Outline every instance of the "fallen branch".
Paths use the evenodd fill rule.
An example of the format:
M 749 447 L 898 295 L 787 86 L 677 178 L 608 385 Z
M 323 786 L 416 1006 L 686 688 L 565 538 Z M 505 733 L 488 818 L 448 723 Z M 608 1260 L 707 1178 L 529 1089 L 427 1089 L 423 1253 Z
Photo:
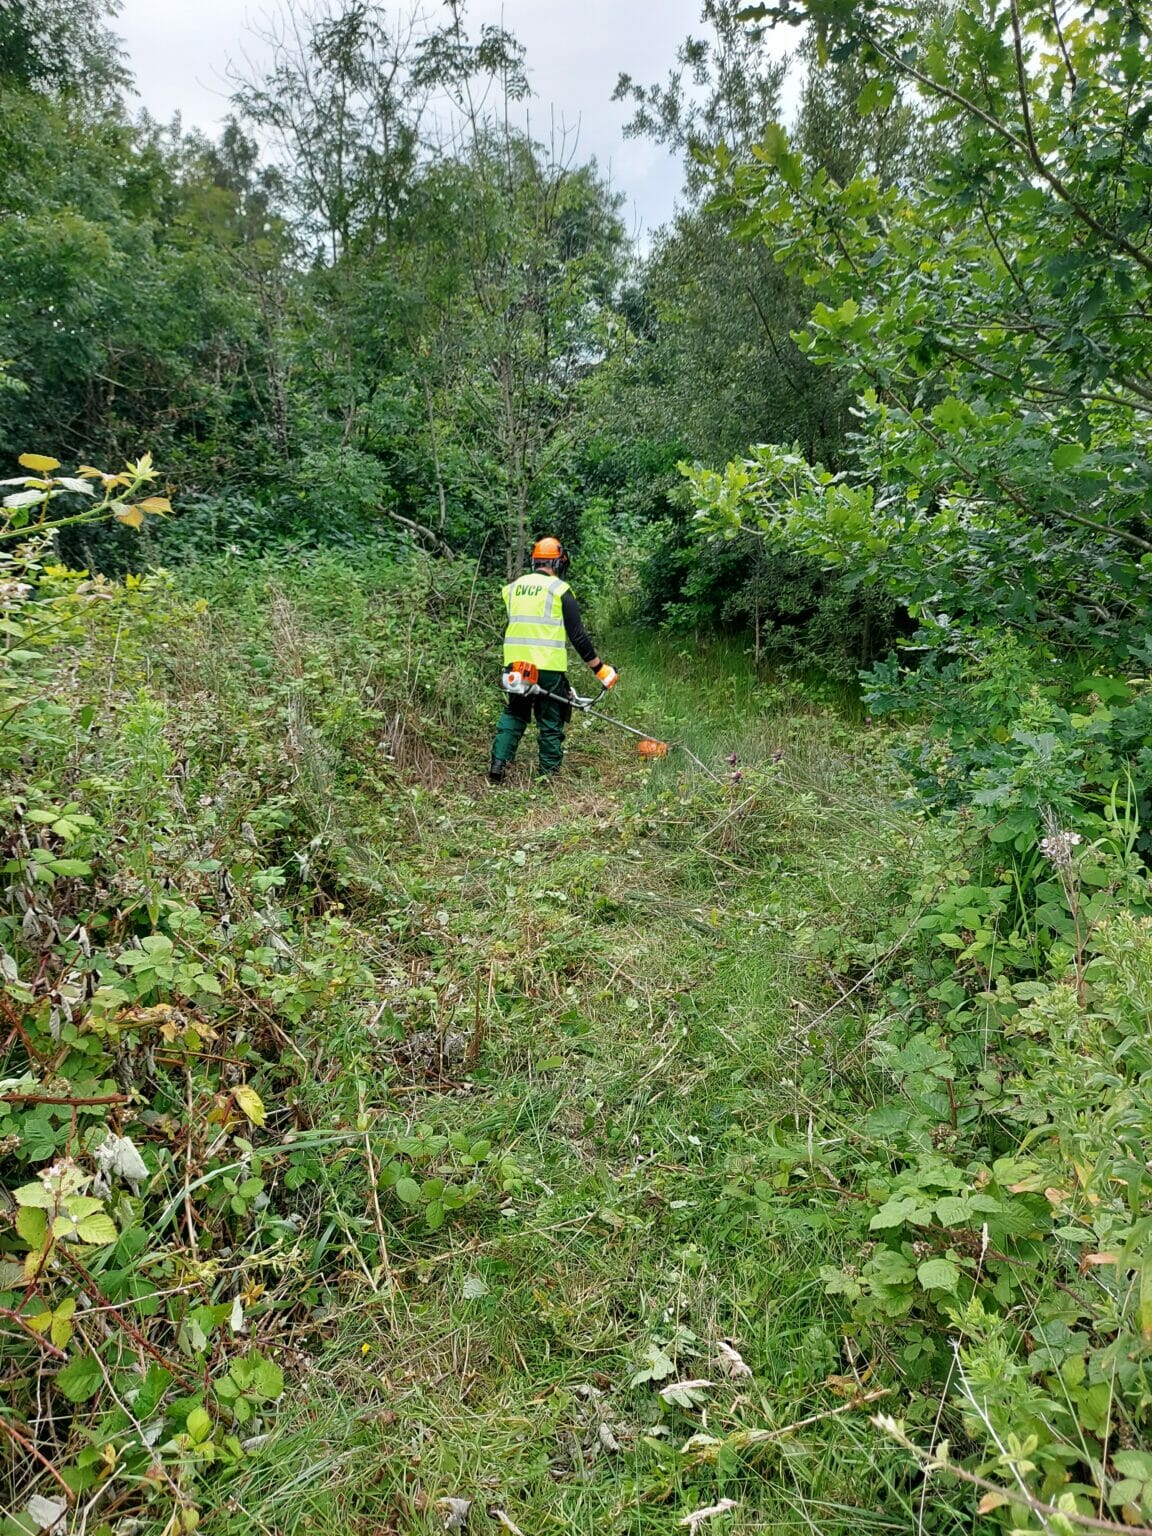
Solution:
M 387 507 L 378 508 L 395 522 L 427 543 L 428 547 L 448 561 L 455 559 L 455 553 L 440 534 L 422 524 Z
M 722 1447 L 737 1450 L 743 1450 L 775 1442 L 799 1430 L 858 1409 L 890 1394 L 892 1388 L 879 1388 L 857 1396 L 836 1408 L 816 1413 L 776 1429 L 754 1429 L 735 1432 L 722 1439 L 706 1435 L 693 1435 L 682 1449 L 682 1454 L 689 1455 L 694 1462 L 715 1462 Z

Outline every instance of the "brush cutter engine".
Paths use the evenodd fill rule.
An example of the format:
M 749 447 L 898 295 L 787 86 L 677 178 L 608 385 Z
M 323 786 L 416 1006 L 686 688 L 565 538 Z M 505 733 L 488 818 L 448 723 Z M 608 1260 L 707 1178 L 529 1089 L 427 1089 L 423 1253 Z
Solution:
M 514 662 L 503 669 L 501 683 L 503 690 L 510 695 L 525 696 L 540 692 L 538 667 L 534 663 L 522 662 Z

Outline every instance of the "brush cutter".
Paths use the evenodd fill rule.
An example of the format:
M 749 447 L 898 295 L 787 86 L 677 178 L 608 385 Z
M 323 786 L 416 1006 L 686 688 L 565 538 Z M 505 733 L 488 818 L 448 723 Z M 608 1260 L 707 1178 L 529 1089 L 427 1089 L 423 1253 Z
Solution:
M 501 682 L 506 693 L 523 696 L 543 696 L 571 706 L 592 718 L 599 719 L 637 738 L 637 753 L 648 758 L 663 758 L 673 749 L 680 750 L 712 778 L 717 778 L 689 749 L 679 744 L 660 741 L 648 733 L 602 713 L 596 708 L 609 690 L 604 685 L 596 696 L 582 697 L 569 686 L 568 696 L 550 692 L 540 686 L 538 668 L 532 663 L 514 663 L 503 670 Z

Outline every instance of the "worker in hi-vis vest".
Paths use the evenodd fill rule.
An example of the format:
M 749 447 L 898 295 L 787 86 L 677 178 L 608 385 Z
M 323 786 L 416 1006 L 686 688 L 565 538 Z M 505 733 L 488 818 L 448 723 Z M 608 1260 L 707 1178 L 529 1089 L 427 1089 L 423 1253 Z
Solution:
M 495 784 L 503 781 L 530 719 L 535 718 L 537 724 L 540 774 L 550 776 L 562 765 L 565 728 L 571 716 L 571 705 L 563 701 L 570 693 L 566 675 L 568 642 L 607 689 L 617 681 L 616 670 L 601 661 L 583 625 L 578 605 L 564 577 L 570 560 L 558 539 L 547 537 L 537 541 L 532 552 L 531 570 L 502 588 L 508 619 L 503 649 L 506 695 L 494 742 L 488 778 Z M 539 691 L 518 693 L 508 690 L 508 680 L 518 663 L 522 669 L 535 669 Z

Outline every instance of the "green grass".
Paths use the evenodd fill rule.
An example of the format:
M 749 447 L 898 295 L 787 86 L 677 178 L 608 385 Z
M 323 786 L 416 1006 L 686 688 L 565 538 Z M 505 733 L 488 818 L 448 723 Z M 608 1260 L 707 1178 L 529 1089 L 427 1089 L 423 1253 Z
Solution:
M 873 741 L 796 693 L 757 687 L 745 658 L 728 648 L 690 649 L 644 636 L 618 635 L 606 649 L 623 673 L 612 707 L 623 718 L 690 746 L 721 782 L 676 755 L 649 767 L 611 726 L 575 723 L 565 779 L 536 789 L 525 770 L 506 792 L 489 793 L 478 774 L 486 745 L 478 733 L 441 778 L 417 789 L 411 855 L 391 873 L 412 891 L 407 973 L 432 979 L 464 1026 L 480 984 L 486 1031 L 480 1058 L 463 1091 L 419 1091 L 402 1099 L 409 1118 L 493 1139 L 515 1153 L 528 1177 L 505 1207 L 426 1237 L 404 1225 L 389 1231 L 394 1290 L 343 1304 L 260 1453 L 235 1475 L 214 1518 L 219 1531 L 378 1533 L 442 1528 L 434 1502 L 452 1496 L 502 1511 L 524 1532 L 671 1533 L 687 1512 L 728 1496 L 738 1504 L 717 1530 L 824 1533 L 908 1530 L 911 1517 L 898 1463 L 858 1410 L 829 1416 L 846 1401 L 827 1378 L 850 1375 L 855 1358 L 818 1269 L 841 1258 L 834 1233 L 768 1231 L 744 1191 L 774 1165 L 762 1156 L 773 1125 L 804 1114 L 789 1069 L 811 1046 L 806 1027 L 836 998 L 807 935 L 843 924 L 867 932 L 906 848 Z M 818 1422 L 752 1454 L 724 1451 L 717 1466 L 679 1454 L 688 1438 L 786 1426 L 815 1415 Z M 654 1382 L 631 1384 L 653 1344 L 673 1362 L 672 1379 L 711 1379 L 693 1408 L 665 1404 Z M 718 1367 L 719 1340 L 736 1347 L 753 1374 L 729 1380 Z M 385 1092 L 372 1106 L 390 1124 L 398 1113 Z

